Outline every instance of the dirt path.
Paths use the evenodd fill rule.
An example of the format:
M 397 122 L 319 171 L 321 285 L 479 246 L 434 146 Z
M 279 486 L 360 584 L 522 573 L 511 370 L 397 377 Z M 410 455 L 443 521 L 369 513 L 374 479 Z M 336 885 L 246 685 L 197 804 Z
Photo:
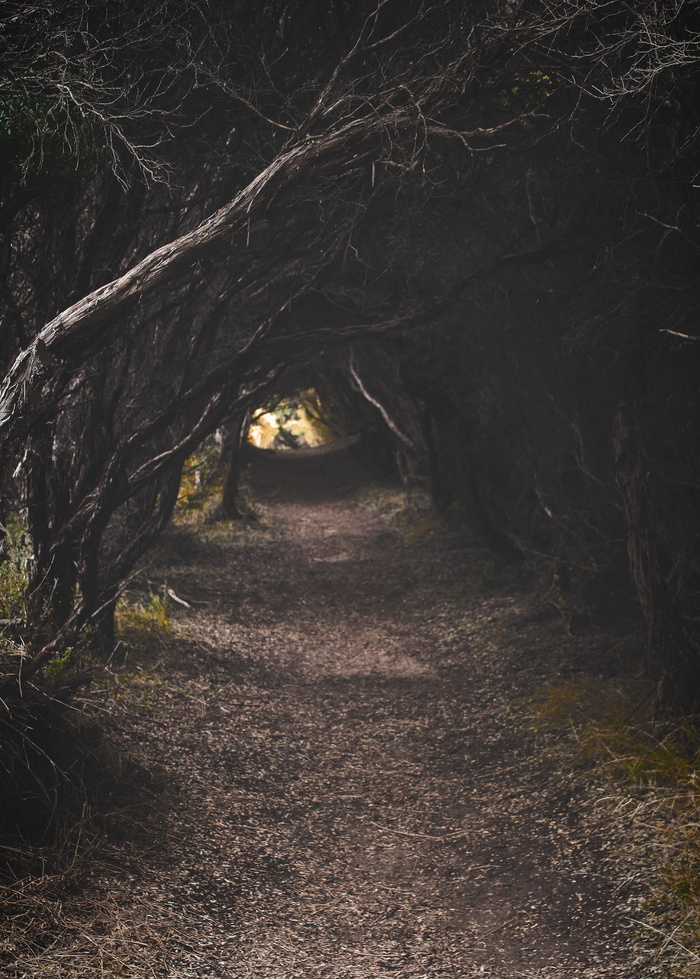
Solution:
M 388 976 L 404 979 L 639 977 L 616 905 L 609 841 L 594 827 L 585 798 L 534 752 L 521 727 L 518 699 L 526 689 L 559 677 L 569 668 L 560 625 L 534 625 L 514 597 L 500 595 L 474 579 L 475 550 L 423 529 L 400 535 L 353 497 L 353 468 L 339 464 L 331 481 L 306 468 L 269 467 L 257 477 L 274 530 L 228 538 L 218 530 L 198 542 L 171 540 L 180 557 L 169 582 L 194 607 L 177 612 L 178 653 L 160 664 L 160 681 L 131 685 L 121 733 L 150 769 L 159 768 L 163 784 L 163 813 L 155 817 L 157 834 L 128 843 L 133 857 L 108 880 L 94 880 L 124 910 L 146 906 L 160 948 L 152 975 L 231 979 L 347 979 Z M 530 646 L 549 627 L 552 640 L 544 650 Z

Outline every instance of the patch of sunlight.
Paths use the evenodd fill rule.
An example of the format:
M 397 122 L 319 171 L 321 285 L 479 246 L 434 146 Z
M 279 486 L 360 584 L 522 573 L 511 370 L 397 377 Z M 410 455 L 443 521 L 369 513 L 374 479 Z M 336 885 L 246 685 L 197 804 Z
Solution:
M 318 394 L 312 389 L 300 392 L 296 397 L 284 398 L 276 402 L 273 407 L 266 406 L 254 413 L 250 427 L 248 439 L 251 444 L 261 449 L 291 449 L 321 446 L 334 440 L 336 436 L 320 415 Z

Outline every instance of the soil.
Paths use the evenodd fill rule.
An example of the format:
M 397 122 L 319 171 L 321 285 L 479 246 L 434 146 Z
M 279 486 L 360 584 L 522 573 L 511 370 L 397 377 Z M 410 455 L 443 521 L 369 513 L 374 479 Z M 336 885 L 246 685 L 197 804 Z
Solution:
M 123 824 L 123 840 L 115 842 L 113 863 L 87 861 L 76 897 L 62 895 L 51 944 L 7 969 L 11 976 L 167 976 L 173 979 L 354 979 L 387 976 L 397 979 L 636 978 L 646 974 L 644 960 L 634 949 L 621 895 L 616 832 L 600 825 L 582 781 L 538 749 L 527 722 L 527 696 L 580 670 L 597 670 L 603 650 L 595 636 L 571 637 L 561 619 L 543 615 L 511 574 L 499 575 L 478 543 L 441 526 L 426 509 L 392 524 L 392 488 L 367 490 L 354 447 L 336 453 L 259 455 L 252 470 L 260 521 L 171 531 L 160 554 L 170 588 L 189 608 L 172 599 L 174 634 L 113 671 L 113 737 L 132 767 L 134 809 L 112 816 L 112 835 Z M 101 895 L 102 917 L 86 932 L 76 909 Z

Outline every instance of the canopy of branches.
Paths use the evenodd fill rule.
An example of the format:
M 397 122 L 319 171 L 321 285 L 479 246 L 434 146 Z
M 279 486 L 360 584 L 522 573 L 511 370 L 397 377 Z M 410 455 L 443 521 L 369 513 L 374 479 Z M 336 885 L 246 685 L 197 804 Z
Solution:
M 426 480 L 438 504 L 464 506 L 472 524 L 499 553 L 553 567 L 561 587 L 577 590 L 586 613 L 640 609 L 667 672 L 697 682 L 698 514 L 698 165 L 700 10 L 694 1 L 568 0 L 389 0 L 156 2 L 142 12 L 128 2 L 42 1 L 3 5 L 0 77 L 0 211 L 2 522 L 21 512 L 30 541 L 26 681 L 79 630 L 109 618 L 123 583 L 170 518 L 184 460 L 207 435 L 224 426 L 241 434 L 253 409 L 286 392 L 324 385 L 350 414 L 385 432 L 406 478 Z

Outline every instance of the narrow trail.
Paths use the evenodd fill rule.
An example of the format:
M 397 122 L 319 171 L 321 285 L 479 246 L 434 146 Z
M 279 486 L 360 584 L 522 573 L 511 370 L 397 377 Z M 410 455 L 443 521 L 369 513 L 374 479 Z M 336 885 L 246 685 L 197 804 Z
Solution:
M 151 769 L 158 768 L 170 811 L 164 806 L 155 840 L 133 842 L 133 864 L 106 885 L 125 903 L 147 900 L 154 925 L 173 914 L 186 923 L 164 938 L 164 974 L 173 978 L 292 979 L 525 977 L 633 979 L 638 976 L 616 906 L 613 845 L 595 825 L 582 792 L 534 752 L 516 705 L 524 692 L 563 675 L 570 666 L 556 623 L 547 648 L 534 649 L 546 626 L 533 623 L 514 597 L 475 587 L 469 576 L 475 551 L 440 534 L 401 535 L 356 499 L 356 474 L 349 457 L 324 475 L 319 463 L 274 461 L 259 465 L 255 485 L 274 530 L 237 538 L 214 531 L 195 542 L 173 543 L 171 585 L 193 605 L 177 612 L 178 655 L 162 665 L 161 683 L 133 688 L 123 737 Z

